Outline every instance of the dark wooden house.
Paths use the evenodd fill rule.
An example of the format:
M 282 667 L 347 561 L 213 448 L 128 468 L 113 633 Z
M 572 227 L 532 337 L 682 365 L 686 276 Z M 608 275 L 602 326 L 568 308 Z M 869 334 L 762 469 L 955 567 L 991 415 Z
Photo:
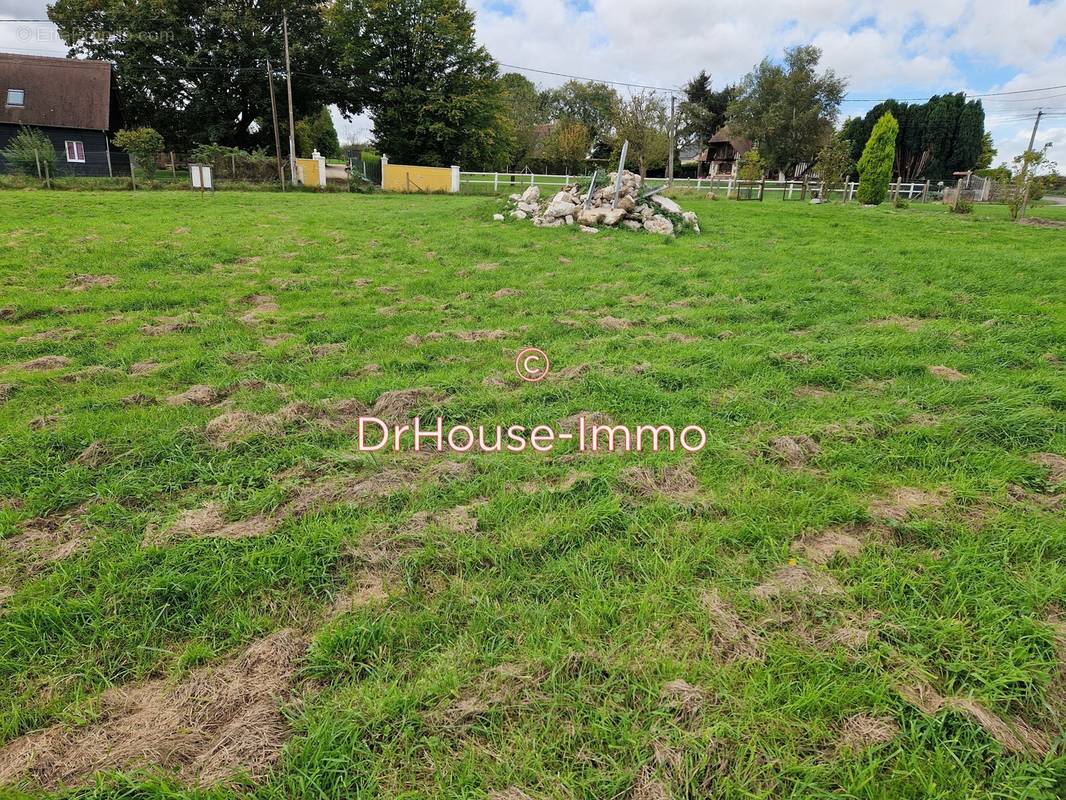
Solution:
M 114 149 L 111 138 L 113 132 L 121 127 L 112 66 L 109 62 L 0 53 L 0 150 L 6 147 L 23 126 L 39 129 L 51 140 L 57 154 L 56 171 L 60 176 L 101 176 L 128 175 L 130 171 L 128 155 Z M 0 153 L 0 171 L 4 170 L 3 157 Z

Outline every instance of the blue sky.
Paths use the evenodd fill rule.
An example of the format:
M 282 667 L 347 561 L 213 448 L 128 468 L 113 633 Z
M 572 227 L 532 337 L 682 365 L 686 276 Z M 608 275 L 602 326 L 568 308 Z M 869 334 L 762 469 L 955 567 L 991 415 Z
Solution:
M 467 0 L 476 12 L 477 37 L 502 63 L 596 78 L 674 88 L 705 68 L 719 85 L 739 80 L 763 57 L 778 57 L 786 46 L 813 43 L 823 49 L 823 63 L 849 79 L 849 101 L 843 105 L 842 116 L 863 114 L 880 98 L 926 98 L 933 93 L 962 90 L 972 94 L 1014 92 L 1066 84 L 1066 0 L 937 0 L 893 0 L 892 4 L 871 0 L 751 0 L 742 4 L 697 0 Z M 1002 161 L 1025 149 L 1037 107 L 1051 113 L 1042 121 L 1038 142 L 1053 141 L 1053 158 L 1066 169 L 1066 87 L 1059 89 L 982 98 Z M 65 49 L 48 25 L 26 30 L 22 24 L 0 25 L 0 50 L 64 54 Z M 0 0 L 0 19 L 45 17 L 46 0 Z M 373 121 L 361 116 L 351 121 L 336 119 L 342 138 L 367 138 Z M 529 71 L 527 76 L 544 86 L 557 85 L 562 79 Z

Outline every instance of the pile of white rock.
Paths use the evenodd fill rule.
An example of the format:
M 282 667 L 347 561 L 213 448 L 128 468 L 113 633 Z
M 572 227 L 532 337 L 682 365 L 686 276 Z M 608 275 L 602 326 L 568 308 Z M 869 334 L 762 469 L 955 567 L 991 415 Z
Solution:
M 642 230 L 663 235 L 671 235 L 679 228 L 688 228 L 699 234 L 699 221 L 695 213 L 685 211 L 673 200 L 663 196 L 656 191 L 642 192 L 642 178 L 637 174 L 623 170 L 616 203 L 616 173 L 611 173 L 602 187 L 594 187 L 591 195 L 582 193 L 577 185 L 566 186 L 550 199 L 541 200 L 540 187 L 532 185 L 520 194 L 511 194 L 507 212 L 513 219 L 531 219 L 534 225 L 542 227 L 555 227 L 578 224 L 584 232 L 595 233 L 602 227 L 619 227 L 634 231 Z M 493 218 L 501 222 L 506 219 L 505 214 L 495 214 Z

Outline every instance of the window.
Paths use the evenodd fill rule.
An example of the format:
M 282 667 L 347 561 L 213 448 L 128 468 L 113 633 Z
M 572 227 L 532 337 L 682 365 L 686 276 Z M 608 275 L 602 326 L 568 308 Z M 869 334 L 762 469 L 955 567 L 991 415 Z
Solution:
M 23 107 L 25 102 L 25 89 L 9 88 L 7 91 L 6 105 L 10 107 Z
M 74 163 L 85 163 L 85 154 L 83 142 L 79 141 L 65 141 L 66 157 L 66 161 Z

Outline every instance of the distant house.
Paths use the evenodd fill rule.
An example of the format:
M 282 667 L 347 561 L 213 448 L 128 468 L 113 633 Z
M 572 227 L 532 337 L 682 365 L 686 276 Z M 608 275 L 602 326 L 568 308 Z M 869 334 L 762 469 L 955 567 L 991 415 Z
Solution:
M 737 161 L 739 157 L 753 148 L 753 143 L 748 139 L 733 135 L 727 125 L 719 129 L 708 142 L 708 147 L 700 153 L 697 159 L 698 163 L 698 176 L 703 177 L 713 177 L 719 175 L 735 175 L 738 168 Z
M 125 153 L 115 151 L 111 143 L 112 132 L 121 127 L 111 63 L 107 62 L 0 53 L 0 150 L 6 147 L 24 125 L 38 129 L 51 140 L 57 155 L 57 170 L 61 175 L 106 176 L 129 174 L 129 159 Z

